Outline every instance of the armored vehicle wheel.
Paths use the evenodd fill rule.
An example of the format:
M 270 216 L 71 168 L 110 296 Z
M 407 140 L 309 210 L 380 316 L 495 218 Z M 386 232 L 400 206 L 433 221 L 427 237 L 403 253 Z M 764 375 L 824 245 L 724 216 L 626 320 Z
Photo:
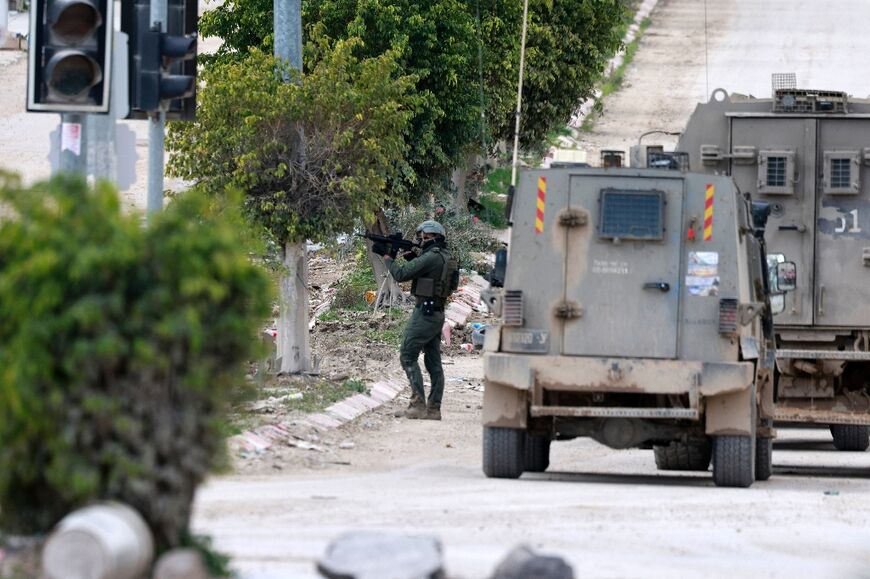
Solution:
M 709 438 L 693 437 L 686 442 L 682 441 L 673 441 L 667 445 L 654 445 L 653 450 L 657 469 L 661 470 L 682 471 L 706 471 L 710 465 L 712 448 Z
M 524 470 L 524 461 L 526 434 L 523 430 L 495 427 L 484 427 L 483 438 L 483 470 L 486 476 L 492 478 L 518 478 Z
M 839 450 L 844 451 L 865 451 L 870 445 L 870 427 L 863 425 L 849 425 L 835 424 L 830 426 L 830 430 L 833 437 L 834 446 Z
M 524 468 L 525 472 L 543 472 L 549 467 L 550 439 L 547 437 L 527 434 L 525 442 L 525 463 Z
M 773 438 L 756 438 L 755 481 L 764 481 L 769 479 L 772 474 L 772 462 Z
M 716 486 L 733 487 L 749 487 L 755 479 L 755 438 L 751 436 L 724 435 L 714 437 L 712 450 L 713 478 Z

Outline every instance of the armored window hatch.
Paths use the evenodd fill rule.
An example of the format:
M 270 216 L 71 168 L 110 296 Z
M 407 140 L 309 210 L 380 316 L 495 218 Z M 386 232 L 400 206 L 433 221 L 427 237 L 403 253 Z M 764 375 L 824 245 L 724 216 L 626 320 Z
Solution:
M 824 172 L 823 177 L 825 194 L 860 194 L 860 151 L 824 151 Z
M 784 187 L 786 183 L 786 157 L 769 157 L 767 167 L 766 185 L 772 187 Z
M 848 159 L 831 159 L 831 186 L 837 188 L 842 188 L 847 187 L 850 183 L 850 163 Z
M 599 237 L 603 239 L 646 240 L 662 240 L 664 236 L 664 207 L 665 203 L 664 192 L 659 190 L 625 190 L 608 188 L 601 191 L 600 200 L 600 210 Z
M 795 177 L 795 155 L 793 151 L 775 150 L 767 150 L 759 152 L 758 178 L 758 194 L 783 194 L 790 195 L 794 193 Z

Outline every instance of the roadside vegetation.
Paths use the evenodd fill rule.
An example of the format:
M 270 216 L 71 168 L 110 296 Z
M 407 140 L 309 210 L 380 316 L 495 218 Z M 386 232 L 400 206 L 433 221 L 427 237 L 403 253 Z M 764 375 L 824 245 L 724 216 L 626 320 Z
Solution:
M 645 32 L 651 23 L 650 17 L 642 19 L 637 33 L 633 39 L 626 48 L 623 60 L 619 66 L 609 75 L 602 79 L 600 90 L 600 95 L 597 99 L 589 114 L 585 117 L 581 126 L 581 130 L 585 132 L 591 132 L 594 128 L 596 122 L 603 110 L 604 104 L 604 100 L 609 96 L 619 90 L 622 86 L 626 70 L 632 63 L 642 38 Z
M 179 197 L 142 227 L 141 216 L 122 213 L 117 192 L 104 182 L 92 188 L 81 178 L 58 177 L 25 189 L 15 177 L 0 173 L 0 205 L 5 211 L 0 226 L 0 397 L 0 528 L 7 533 L 43 535 L 72 510 L 100 500 L 118 500 L 138 510 L 150 528 L 158 551 L 205 542 L 189 535 L 193 493 L 209 472 L 225 462 L 223 417 L 227 402 L 243 379 L 246 362 L 262 355 L 254 336 L 266 317 L 272 293 L 268 275 L 251 260 L 242 217 L 233 201 L 216 202 L 193 190 Z

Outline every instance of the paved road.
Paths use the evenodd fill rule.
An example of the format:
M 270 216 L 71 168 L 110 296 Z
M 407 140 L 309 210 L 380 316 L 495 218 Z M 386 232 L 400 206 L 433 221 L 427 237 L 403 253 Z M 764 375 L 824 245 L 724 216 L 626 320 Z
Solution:
M 870 96 L 870 78 L 866 74 L 865 56 L 870 50 L 870 37 L 865 33 L 866 23 L 870 21 L 870 3 L 865 0 L 734 0 L 660 0 L 633 63 L 626 71 L 623 90 L 604 99 L 605 113 L 593 132 L 580 134 L 581 147 L 587 151 L 591 162 L 598 163 L 598 150 L 610 148 L 627 150 L 643 132 L 655 129 L 680 132 L 696 103 L 707 100 L 714 89 L 721 87 L 728 91 L 764 97 L 771 96 L 771 73 L 796 73 L 798 87 L 845 91 L 857 97 Z M 658 142 L 672 148 L 677 137 L 650 136 L 644 143 Z
M 232 554 L 244 578 L 315 578 L 314 565 L 330 541 L 350 529 L 376 529 L 431 534 L 443 540 L 447 565 L 452 577 L 485 578 L 508 549 L 520 543 L 567 557 L 580 577 L 734 577 L 870 577 L 870 454 L 835 452 L 826 430 L 787 430 L 775 447 L 773 478 L 748 489 L 714 488 L 710 473 L 673 474 L 656 472 L 651 451 L 613 451 L 588 440 L 554 443 L 551 470 L 512 481 L 485 479 L 480 469 L 479 392 L 458 386 L 458 380 L 449 380 L 442 423 L 408 421 L 392 418 L 393 407 L 379 409 L 364 428 L 349 428 L 347 436 L 356 446 L 309 466 L 260 476 L 223 477 L 212 481 L 199 492 L 195 529 L 212 534 L 218 547 Z M 479 378 L 479 359 L 464 357 L 445 367 L 449 378 Z
M 382 410 L 374 428 L 353 431 L 354 449 L 340 452 L 342 464 L 324 464 L 271 475 L 224 477 L 207 484 L 198 497 L 195 527 L 215 536 L 217 546 L 230 552 L 247 577 L 316 577 L 313 565 L 331 539 L 350 529 L 385 529 L 434 534 L 443 541 L 448 569 L 455 577 L 484 578 L 509 549 L 520 542 L 567 557 L 580 577 L 736 577 L 870 577 L 870 453 L 836 453 L 825 430 L 784 430 L 774 453 L 774 477 L 747 490 L 713 488 L 709 474 L 676 475 L 655 472 L 651 451 L 612 451 L 587 440 L 555 444 L 551 472 L 511 481 L 486 480 L 480 472 L 479 392 L 458 389 L 447 397 L 443 423 L 418 423 L 393 420 Z M 795 72 L 800 87 L 843 90 L 860 97 L 870 93 L 864 60 L 870 52 L 870 36 L 862 30 L 870 19 L 870 3 L 865 0 L 731 0 L 727 2 L 692 0 L 661 0 L 622 91 L 606 100 L 605 114 L 584 144 L 591 149 L 629 147 L 643 131 L 659 128 L 679 131 L 696 103 L 716 88 L 768 96 L 771 72 Z M 479 363 L 467 361 L 447 368 L 450 375 L 480 375 Z

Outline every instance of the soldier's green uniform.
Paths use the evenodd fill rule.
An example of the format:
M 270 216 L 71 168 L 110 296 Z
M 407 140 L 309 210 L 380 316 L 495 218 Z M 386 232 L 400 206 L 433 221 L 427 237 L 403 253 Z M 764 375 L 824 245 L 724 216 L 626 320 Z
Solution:
M 431 380 L 431 388 L 427 404 L 430 409 L 440 409 L 445 382 L 441 360 L 440 345 L 441 334 L 444 321 L 444 299 L 439 297 L 430 298 L 418 296 L 418 279 L 423 278 L 439 280 L 450 256 L 446 249 L 433 245 L 426 248 L 420 256 L 413 260 L 400 265 L 393 261 L 389 261 L 389 271 L 397 282 L 413 280 L 411 291 L 417 302 L 405 329 L 400 351 L 400 362 L 408 377 L 413 394 L 419 401 L 426 401 L 423 379 L 418 362 L 419 352 L 424 351 L 424 363 Z M 425 300 L 431 300 L 431 307 L 426 307 Z
M 446 300 L 458 284 L 458 261 L 446 250 L 445 229 L 439 222 L 430 220 L 422 222 L 417 229 L 417 235 L 422 238 L 422 254 L 415 258 L 407 253 L 409 260 L 400 266 L 393 260 L 396 254 L 395 249 L 388 254 L 384 244 L 372 250 L 385 256 L 390 273 L 397 282 L 412 281 L 411 293 L 416 298 L 416 305 L 406 326 L 400 351 L 400 361 L 408 377 L 412 391 L 411 401 L 408 409 L 399 414 L 409 418 L 441 419 L 440 409 L 445 381 L 441 362 L 440 339 L 445 317 L 444 308 Z M 427 405 L 422 375 L 417 361 L 421 351 L 424 351 L 424 364 L 431 378 L 431 388 Z

